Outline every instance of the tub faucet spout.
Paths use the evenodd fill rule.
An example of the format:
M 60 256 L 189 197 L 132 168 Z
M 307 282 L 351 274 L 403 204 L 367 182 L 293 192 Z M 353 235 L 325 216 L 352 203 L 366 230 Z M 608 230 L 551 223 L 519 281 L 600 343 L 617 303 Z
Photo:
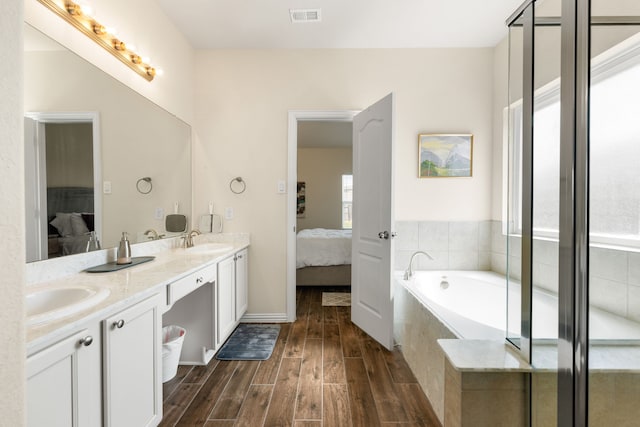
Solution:
M 431 255 L 424 251 L 416 251 L 411 255 L 408 267 L 404 274 L 404 280 L 409 280 L 412 276 L 413 275 L 412 264 L 415 257 L 419 254 L 425 255 L 427 257 L 431 260 L 435 259 L 431 256 Z

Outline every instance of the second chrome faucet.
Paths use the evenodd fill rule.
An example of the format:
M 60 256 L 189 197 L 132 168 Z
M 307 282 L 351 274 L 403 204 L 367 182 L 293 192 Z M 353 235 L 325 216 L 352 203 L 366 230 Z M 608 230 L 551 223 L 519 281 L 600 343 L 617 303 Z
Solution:
M 415 257 L 420 254 L 424 255 L 430 259 L 431 260 L 435 259 L 431 256 L 431 255 L 424 251 L 416 251 L 411 255 L 408 267 L 405 271 L 404 276 L 404 280 L 409 280 L 413 275 L 412 264 Z

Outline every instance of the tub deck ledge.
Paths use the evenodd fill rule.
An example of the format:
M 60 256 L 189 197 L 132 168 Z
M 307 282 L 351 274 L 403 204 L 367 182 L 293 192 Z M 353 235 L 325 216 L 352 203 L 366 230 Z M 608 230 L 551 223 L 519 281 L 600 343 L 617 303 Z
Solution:
M 465 372 L 481 371 L 488 372 L 532 372 L 532 367 L 504 342 L 492 340 L 443 339 L 437 339 L 438 343 L 452 367 L 458 371 Z

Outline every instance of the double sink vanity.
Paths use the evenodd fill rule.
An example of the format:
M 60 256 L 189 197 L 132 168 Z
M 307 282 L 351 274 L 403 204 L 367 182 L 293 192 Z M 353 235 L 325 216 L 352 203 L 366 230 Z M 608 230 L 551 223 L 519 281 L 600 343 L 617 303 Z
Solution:
M 162 325 L 176 324 L 186 329 L 180 363 L 204 365 L 209 361 L 235 328 L 246 311 L 248 302 L 247 278 L 249 234 L 200 235 L 192 248 L 180 248 L 179 239 L 169 239 L 133 246 L 133 256 L 155 256 L 152 261 L 109 273 L 89 273 L 83 270 L 113 258 L 113 251 L 106 250 L 79 256 L 75 263 L 83 267 L 73 274 L 49 274 L 47 261 L 34 273 L 27 292 L 27 407 L 28 425 L 119 426 L 155 426 L 162 420 Z

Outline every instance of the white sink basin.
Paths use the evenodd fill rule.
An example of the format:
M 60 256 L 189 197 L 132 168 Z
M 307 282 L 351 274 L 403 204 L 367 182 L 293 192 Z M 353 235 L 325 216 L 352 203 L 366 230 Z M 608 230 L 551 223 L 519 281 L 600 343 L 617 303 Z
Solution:
M 76 286 L 60 287 L 40 290 L 28 293 L 26 299 L 27 325 L 32 325 L 47 322 L 71 315 L 91 307 L 99 303 L 108 297 L 110 293 L 110 289 L 91 286 L 85 286 L 80 285 Z
M 196 245 L 187 249 L 188 252 L 196 254 L 209 254 L 220 253 L 231 250 L 233 248 L 231 245 L 224 243 L 202 243 L 204 244 Z

